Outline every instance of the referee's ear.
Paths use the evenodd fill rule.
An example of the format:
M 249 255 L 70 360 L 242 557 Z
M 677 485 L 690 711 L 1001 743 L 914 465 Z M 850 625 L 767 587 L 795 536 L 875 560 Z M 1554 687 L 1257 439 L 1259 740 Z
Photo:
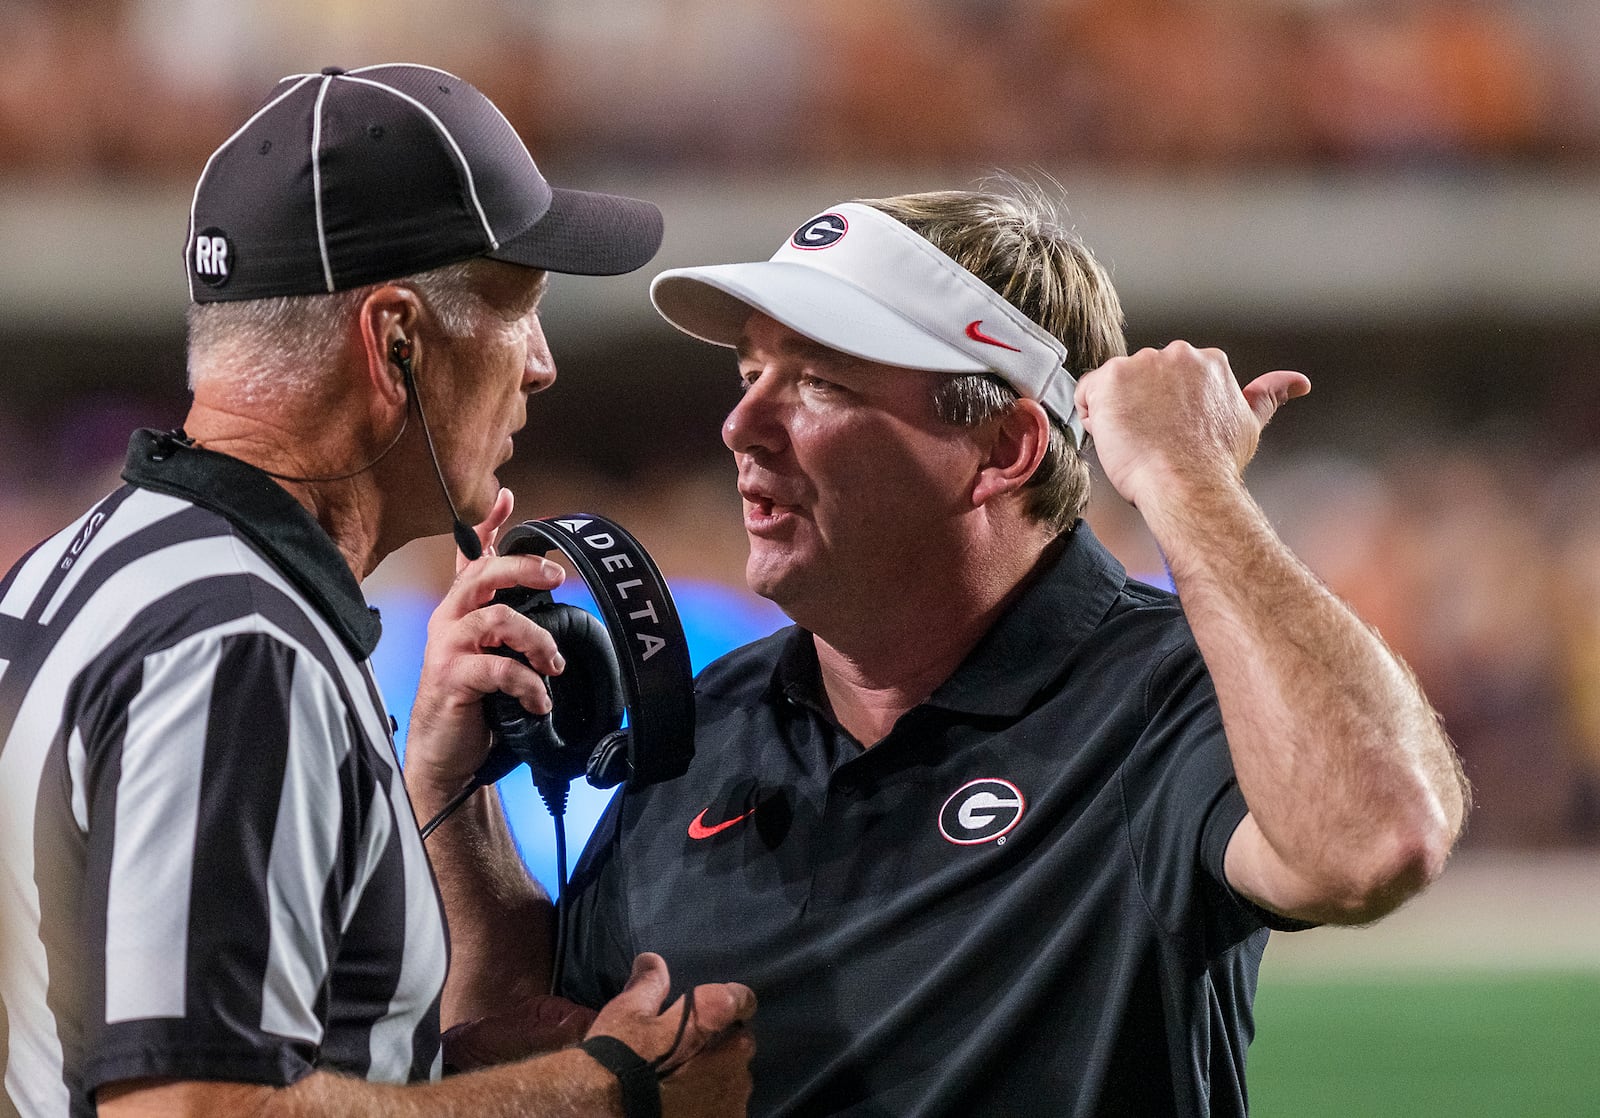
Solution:
M 420 297 L 408 287 L 386 283 L 375 289 L 363 300 L 358 313 L 357 330 L 370 393 L 387 409 L 407 407 L 407 391 L 403 370 L 396 359 L 397 347 L 408 354 L 413 368 L 422 362 L 424 342 L 418 327 L 422 317 Z

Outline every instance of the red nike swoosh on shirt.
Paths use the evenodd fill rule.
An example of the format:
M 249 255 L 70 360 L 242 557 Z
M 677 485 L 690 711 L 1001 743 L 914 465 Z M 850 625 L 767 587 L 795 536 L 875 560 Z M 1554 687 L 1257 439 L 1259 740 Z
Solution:
M 1016 352 L 1022 352 L 1019 348 L 1003 342 L 979 330 L 983 320 L 973 320 L 965 329 L 966 336 L 972 339 Z
M 702 840 L 713 836 L 731 827 L 754 814 L 760 805 L 758 804 L 742 814 L 730 819 L 709 826 L 704 823 L 704 818 L 709 808 L 705 809 L 691 821 L 688 827 L 688 834 L 691 839 Z

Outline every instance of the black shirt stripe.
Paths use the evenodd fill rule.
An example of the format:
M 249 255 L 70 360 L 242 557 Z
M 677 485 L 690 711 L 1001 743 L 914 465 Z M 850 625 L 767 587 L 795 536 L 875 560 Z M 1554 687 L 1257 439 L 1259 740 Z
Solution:
M 0 818 L 26 820 L 27 840 L 0 848 L 0 890 L 21 900 L 5 913 L 0 952 L 22 964 L 0 973 L 0 1070 L 8 1074 L 0 1114 L 92 1116 L 94 1087 L 124 1078 L 163 1076 L 287 1085 L 314 1068 L 403 1079 L 437 1075 L 439 997 L 445 967 L 445 940 L 436 889 L 402 793 L 387 718 L 365 660 L 378 629 L 332 542 L 292 499 L 249 467 L 221 456 L 166 447 L 183 468 L 167 485 L 161 457 L 132 466 L 150 440 L 136 440 L 129 465 L 142 482 L 119 489 L 69 529 L 36 547 L 0 583 L 14 598 L 0 624 Z M 320 1037 L 274 1035 L 263 1023 L 265 991 L 287 985 Z M 183 986 L 176 1007 L 106 1024 L 112 978 L 123 1004 L 139 1006 L 147 977 L 158 993 L 172 973 Z M 149 949 L 167 920 L 182 931 L 161 952 Z M 159 793 L 143 803 L 129 794 L 134 787 Z M 281 911 L 289 894 L 309 911 Z M 187 882 L 181 895 L 162 892 L 177 879 Z M 374 1060 L 375 1026 L 387 1040 Z M 131 902 L 132 920 L 112 911 Z M 268 884 L 280 872 L 291 890 Z M 306 930 L 316 950 L 300 952 Z M 117 833 L 131 819 L 137 835 Z

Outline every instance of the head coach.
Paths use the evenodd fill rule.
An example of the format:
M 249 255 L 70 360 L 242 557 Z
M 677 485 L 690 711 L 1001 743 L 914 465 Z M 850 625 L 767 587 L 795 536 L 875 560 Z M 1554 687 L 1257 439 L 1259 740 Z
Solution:
M 1273 410 L 1310 387 L 1299 373 L 1269 372 L 1240 389 L 1222 352 L 1179 343 L 1126 355 L 1119 302 L 1105 273 L 1037 190 L 933 193 L 840 204 L 803 222 L 769 261 L 668 270 L 651 287 L 657 309 L 680 330 L 736 351 L 742 394 L 721 428 L 737 466 L 752 589 L 778 603 L 796 624 L 713 663 L 699 676 L 697 757 L 685 778 L 619 797 L 593 837 L 569 894 L 565 992 L 595 1004 L 620 989 L 636 950 L 660 951 L 683 982 L 715 974 L 749 984 L 761 1000 L 752 1112 L 768 1115 L 1242 1115 L 1255 976 L 1269 929 L 1373 921 L 1440 874 L 1467 810 L 1461 771 L 1424 695 L 1385 644 L 1284 547 L 1247 491 L 1241 475 Z M 1176 595 L 1133 581 L 1083 522 L 1091 435 L 1109 483 L 1138 509 L 1168 561 Z
M 434 618 L 404 779 L 369 661 L 381 629 L 358 584 L 393 549 L 454 522 L 464 550 L 477 553 L 511 511 L 496 478 L 532 395 L 556 379 L 537 311 L 550 273 L 619 274 L 648 262 L 661 242 L 661 214 L 644 201 L 552 188 L 497 108 L 465 81 L 426 66 L 388 65 L 291 76 L 208 160 L 194 193 L 187 244 L 192 405 L 182 430 L 133 435 L 122 486 L 22 559 L 0 586 L 0 1115 L 45 1116 L 622 1114 L 630 1087 L 614 1053 L 662 1063 L 645 1086 L 659 1114 L 742 1113 L 750 1046 L 736 1027 L 754 1008 L 743 986 L 701 986 L 687 1009 L 662 1006 L 670 981 L 660 958 L 642 956 L 625 993 L 599 1011 L 586 1046 L 441 1081 L 441 1026 L 470 1016 L 492 958 L 474 929 L 479 852 L 509 841 L 485 794 L 474 808 L 490 830 L 457 824 L 440 830 L 435 868 L 418 835 L 417 815 L 436 807 L 455 757 L 470 767 L 488 749 L 481 695 L 503 689 L 537 712 L 549 704 L 534 670 L 485 649 L 509 644 L 545 673 L 562 669 L 550 634 L 488 600 L 498 587 L 555 584 L 560 569 L 538 557 L 486 555 L 466 563 Z M 555 1014 L 552 1039 L 578 1041 L 593 1015 Z M 545 902 L 525 876 L 500 888 L 536 913 Z

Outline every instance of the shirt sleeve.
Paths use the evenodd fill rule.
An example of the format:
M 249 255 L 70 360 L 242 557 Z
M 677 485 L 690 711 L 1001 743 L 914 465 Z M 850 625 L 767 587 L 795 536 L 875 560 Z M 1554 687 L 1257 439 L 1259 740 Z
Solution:
M 1235 774 L 1212 681 L 1196 646 L 1188 640 L 1167 652 L 1148 679 L 1146 729 L 1123 773 L 1131 833 L 1142 888 L 1156 915 L 1171 936 L 1198 925 L 1205 930 L 1203 949 L 1208 958 L 1217 956 L 1263 927 L 1289 931 L 1309 926 L 1265 911 L 1236 892 L 1228 882 L 1224 863 L 1227 844 L 1248 810 Z
M 146 657 L 101 689 L 77 725 L 84 738 L 88 821 L 83 928 L 85 972 L 85 1090 L 130 1078 L 169 1077 L 289 1085 L 310 1072 L 324 1030 L 319 998 L 337 942 L 348 849 L 348 755 L 352 743 L 348 715 L 335 685 L 310 654 L 263 632 L 205 632 Z

